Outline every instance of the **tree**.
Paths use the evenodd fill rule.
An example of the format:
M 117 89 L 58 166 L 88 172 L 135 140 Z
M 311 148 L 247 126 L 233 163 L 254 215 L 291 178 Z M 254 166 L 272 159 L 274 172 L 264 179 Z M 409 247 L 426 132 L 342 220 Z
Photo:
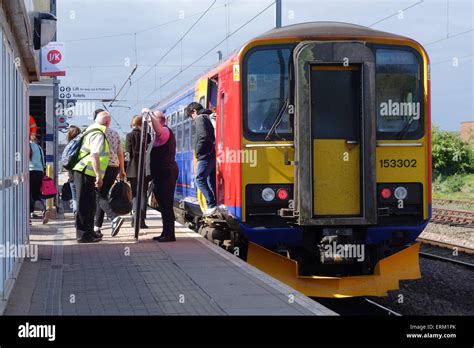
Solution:
M 467 144 L 463 143 L 458 135 L 445 131 L 440 130 L 438 127 L 434 126 L 432 132 L 432 153 L 433 171 L 436 176 L 440 174 L 448 176 L 459 173 L 472 172 L 474 163 L 472 151 Z

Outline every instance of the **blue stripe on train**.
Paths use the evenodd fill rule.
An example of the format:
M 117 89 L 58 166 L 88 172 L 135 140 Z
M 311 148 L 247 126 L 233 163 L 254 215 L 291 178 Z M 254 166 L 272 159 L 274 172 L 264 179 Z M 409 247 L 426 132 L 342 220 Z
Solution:
M 274 246 L 278 243 L 284 243 L 290 246 L 296 246 L 301 245 L 303 238 L 303 229 L 297 227 L 291 228 L 256 228 L 250 227 L 241 222 L 240 226 L 242 231 L 248 240 L 260 245 L 270 247 Z M 415 226 L 394 226 L 376 227 L 368 228 L 365 243 L 370 245 L 373 244 L 379 244 L 391 238 L 394 232 L 402 231 L 408 234 L 409 241 L 415 241 L 417 237 L 421 234 L 428 224 L 428 220 L 423 223 Z M 227 209 L 241 221 L 241 207 L 227 206 Z M 431 204 L 429 207 L 430 215 L 431 217 Z

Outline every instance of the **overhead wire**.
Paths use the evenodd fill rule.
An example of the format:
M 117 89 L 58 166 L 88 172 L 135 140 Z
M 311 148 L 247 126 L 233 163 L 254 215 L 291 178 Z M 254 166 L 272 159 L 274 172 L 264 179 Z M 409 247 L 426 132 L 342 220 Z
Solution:
M 64 40 L 64 42 L 75 42 L 95 40 L 110 38 L 126 36 L 130 36 L 135 34 L 139 34 L 148 31 L 152 30 L 178 22 L 197 16 L 205 12 L 203 11 L 199 11 L 188 16 L 180 18 L 166 22 L 140 30 L 134 32 L 130 32 L 115 34 L 106 35 L 93 37 L 82 38 L 69 40 Z M 216 6 L 213 10 L 215 10 L 226 6 L 224 5 L 220 6 Z
M 419 1 L 407 7 L 381 19 L 367 26 L 370 27 L 371 27 L 384 21 L 400 14 L 401 11 L 402 13 L 407 10 L 419 5 L 425 1 L 423 0 L 419 0 Z
M 209 54 L 223 43 L 230 37 L 234 35 L 261 15 L 271 7 L 275 5 L 273 1 L 259 12 L 243 24 L 233 31 L 222 40 L 215 45 L 183 69 L 174 75 L 160 86 L 158 90 L 165 86 L 181 74 L 187 70 L 202 59 Z M 147 95 L 144 99 L 146 99 L 155 93 L 158 89 L 154 89 L 152 92 Z
M 211 4 L 208 7 L 201 15 L 186 31 L 157 61 L 155 64 L 146 71 L 138 78 L 133 82 L 136 83 L 139 81 L 151 71 L 157 65 L 172 52 L 174 48 L 178 46 L 182 41 L 191 31 L 201 20 L 211 9 L 213 7 L 217 0 L 213 0 Z

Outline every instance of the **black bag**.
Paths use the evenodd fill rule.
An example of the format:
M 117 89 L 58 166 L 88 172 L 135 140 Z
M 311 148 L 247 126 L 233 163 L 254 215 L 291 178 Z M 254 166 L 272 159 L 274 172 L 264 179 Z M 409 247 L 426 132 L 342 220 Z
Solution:
M 61 199 L 64 201 L 70 201 L 72 198 L 72 194 L 70 184 L 71 183 L 67 182 L 63 184 L 61 194 Z
M 111 208 L 116 214 L 120 215 L 124 215 L 129 214 L 132 209 L 132 192 L 130 186 L 126 183 L 122 181 L 118 181 L 120 182 L 115 183 L 110 192 L 109 201 Z

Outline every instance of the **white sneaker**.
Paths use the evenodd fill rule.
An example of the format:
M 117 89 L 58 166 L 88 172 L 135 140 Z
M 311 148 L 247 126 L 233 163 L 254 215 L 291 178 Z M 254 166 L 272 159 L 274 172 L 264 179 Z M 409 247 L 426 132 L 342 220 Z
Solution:
M 217 207 L 212 207 L 214 208 L 209 208 L 205 211 L 203 215 L 205 216 L 209 216 L 215 213 L 217 209 Z
M 42 219 L 42 224 L 47 224 L 50 218 L 50 211 L 46 210 L 48 211 L 45 211 Z

